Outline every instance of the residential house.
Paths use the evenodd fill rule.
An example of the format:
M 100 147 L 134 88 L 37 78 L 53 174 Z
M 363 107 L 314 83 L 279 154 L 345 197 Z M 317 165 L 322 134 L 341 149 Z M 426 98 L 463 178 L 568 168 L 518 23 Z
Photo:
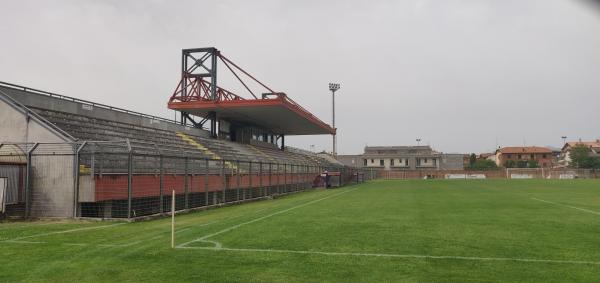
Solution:
M 529 166 L 532 161 L 536 161 L 539 167 L 552 167 L 555 162 L 555 158 L 553 154 L 552 150 L 546 147 L 528 146 L 522 147 L 504 147 L 497 150 L 495 154 L 496 158 L 496 164 L 499 166 L 506 166 L 507 162 L 512 161 L 517 167 L 520 163 L 525 166 Z
M 568 166 L 571 162 L 571 158 L 570 154 L 573 147 L 580 145 L 584 146 L 590 149 L 590 156 L 600 157 L 600 139 L 598 139 L 594 141 L 581 141 L 581 140 L 574 142 L 573 141 L 565 143 L 561 150 L 560 159 L 559 163 L 564 166 Z

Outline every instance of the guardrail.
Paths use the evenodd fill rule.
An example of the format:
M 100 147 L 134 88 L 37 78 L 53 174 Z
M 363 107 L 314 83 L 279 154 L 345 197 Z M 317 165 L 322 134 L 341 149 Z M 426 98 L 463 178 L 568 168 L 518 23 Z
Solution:
M 180 124 L 175 120 L 146 114 L 138 112 L 120 108 L 98 103 L 63 95 L 36 89 L 14 84 L 0 81 L 0 86 L 4 86 L 10 88 L 38 94 L 60 99 L 62 100 L 69 101 L 91 106 L 119 112 L 133 115 L 160 121 L 175 124 Z

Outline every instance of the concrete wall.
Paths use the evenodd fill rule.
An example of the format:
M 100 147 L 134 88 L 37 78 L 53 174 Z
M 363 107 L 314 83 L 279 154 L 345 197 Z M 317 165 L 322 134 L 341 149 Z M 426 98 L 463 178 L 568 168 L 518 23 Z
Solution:
M 52 110 L 81 115 L 84 115 L 100 119 L 111 120 L 116 120 L 125 123 L 140 126 L 172 131 L 180 131 L 195 135 L 208 137 L 210 132 L 200 129 L 187 127 L 182 125 L 152 118 L 104 108 L 85 103 L 70 101 L 32 92 L 25 91 L 0 85 L 0 90 L 26 106 Z
M 43 126 L 44 124 L 34 118 L 28 118 L 27 115 L 4 100 L 0 100 L 0 142 L 15 142 L 19 143 L 34 142 L 64 142 L 69 140 L 49 128 Z
M 74 158 L 73 151 L 63 151 L 56 155 L 51 152 L 47 152 L 43 155 L 38 155 L 39 151 L 44 151 L 43 144 L 33 152 L 31 165 L 30 197 L 30 215 L 34 217 L 73 217 L 74 198 L 73 165 Z M 60 143 L 69 142 L 68 138 L 62 135 L 44 122 L 26 114 L 28 110 L 19 107 L 0 93 L 0 130 L 0 143 L 12 142 L 19 143 Z
M 410 156 L 401 157 L 395 156 L 387 156 L 340 155 L 337 157 L 340 162 L 348 166 L 374 168 L 387 169 L 385 170 L 396 169 L 416 169 L 420 168 L 427 169 L 433 168 L 434 169 L 449 169 L 447 170 L 463 169 L 463 154 L 442 154 L 435 156 L 420 157 Z M 421 159 L 421 165 L 417 167 L 417 159 Z M 383 160 L 384 165 L 381 166 L 380 160 Z M 367 162 L 366 167 L 364 162 L 365 158 Z M 393 159 L 394 161 L 392 166 L 391 160 Z M 425 157 L 427 161 L 425 164 Z
M 463 156 L 463 154 L 442 154 L 441 163 L 440 161 L 439 168 L 442 170 L 460 170 L 464 169 Z
M 31 185 L 31 196 L 30 215 L 34 217 L 72 217 L 74 205 L 74 174 L 73 165 L 74 156 L 68 155 L 41 155 L 32 157 L 31 168 L 31 172 L 33 177 Z
M 439 162 L 437 157 L 420 157 L 416 158 L 416 163 L 417 167 L 429 167 L 429 168 L 433 167 L 437 167 Z
M 364 163 L 363 159 L 361 155 L 338 155 L 336 158 L 339 162 L 346 166 L 357 167 L 363 167 Z

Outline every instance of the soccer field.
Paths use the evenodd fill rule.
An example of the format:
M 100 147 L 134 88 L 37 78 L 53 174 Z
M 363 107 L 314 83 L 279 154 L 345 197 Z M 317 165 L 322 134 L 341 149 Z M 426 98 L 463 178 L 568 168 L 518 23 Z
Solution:
M 335 190 L 315 190 L 275 199 L 179 215 L 176 219 L 176 249 L 170 248 L 170 218 L 133 223 L 84 221 L 49 221 L 0 223 L 0 282 L 30 281 L 239 281 L 319 282 L 444 281 L 600 281 L 600 180 L 381 180 Z

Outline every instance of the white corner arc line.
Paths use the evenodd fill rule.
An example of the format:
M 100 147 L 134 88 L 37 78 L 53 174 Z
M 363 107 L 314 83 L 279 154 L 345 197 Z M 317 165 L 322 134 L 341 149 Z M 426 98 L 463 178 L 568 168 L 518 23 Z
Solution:
M 195 249 L 219 251 L 250 252 L 277 253 L 303 254 L 316 255 L 338 256 L 375 257 L 398 258 L 426 259 L 457 260 L 484 261 L 508 261 L 519 262 L 542 263 L 570 264 L 593 265 L 600 265 L 600 262 L 594 261 L 566 260 L 541 259 L 529 258 L 482 257 L 466 256 L 455 256 L 433 255 L 403 254 L 362 253 L 344 252 L 303 251 L 299 250 L 260 249 L 229 248 L 196 247 L 180 247 L 183 249 Z
M 537 201 L 538 201 L 556 205 L 570 208 L 593 214 L 598 215 L 600 215 L 600 212 L 595 211 L 587 209 L 577 207 L 559 203 L 554 202 L 541 199 L 537 198 L 530 198 Z
M 177 245 L 176 247 L 179 248 L 184 247 L 189 244 L 194 242 L 203 241 L 214 236 L 231 231 L 240 227 L 260 221 L 274 216 L 288 212 L 292 210 L 306 206 L 328 199 L 356 190 L 358 188 L 354 188 L 338 193 L 334 194 L 321 198 L 304 203 L 296 206 L 275 212 L 249 221 L 232 226 L 211 234 L 203 236 L 203 237 Z

